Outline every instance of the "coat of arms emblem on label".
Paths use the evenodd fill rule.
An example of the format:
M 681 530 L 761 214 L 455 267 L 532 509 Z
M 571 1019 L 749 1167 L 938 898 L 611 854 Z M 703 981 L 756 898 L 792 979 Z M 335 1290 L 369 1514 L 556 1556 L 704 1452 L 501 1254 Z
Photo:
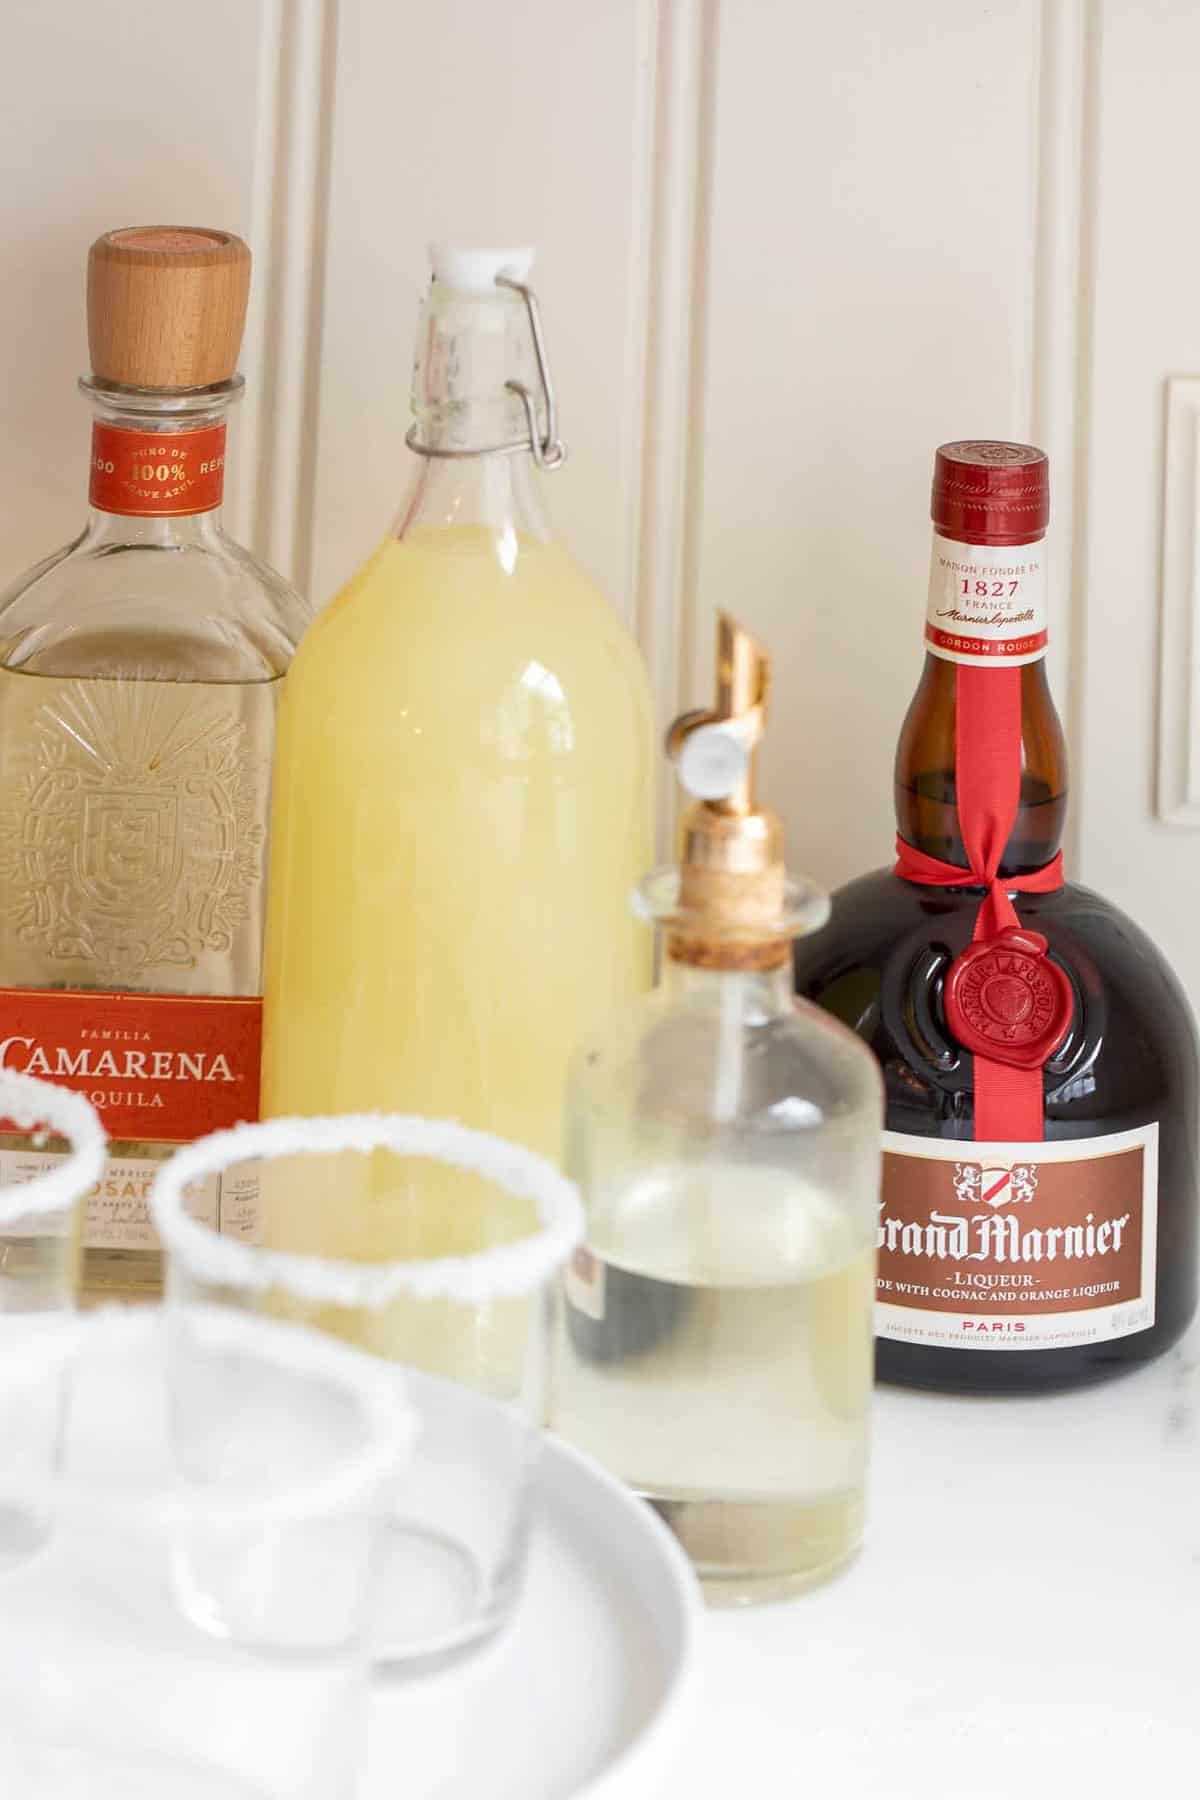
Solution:
M 959 1201 L 981 1203 L 995 1209 L 1012 1203 L 1032 1203 L 1038 1184 L 1038 1166 L 1024 1161 L 1013 1165 L 993 1163 L 984 1165 L 955 1162 L 952 1187 Z

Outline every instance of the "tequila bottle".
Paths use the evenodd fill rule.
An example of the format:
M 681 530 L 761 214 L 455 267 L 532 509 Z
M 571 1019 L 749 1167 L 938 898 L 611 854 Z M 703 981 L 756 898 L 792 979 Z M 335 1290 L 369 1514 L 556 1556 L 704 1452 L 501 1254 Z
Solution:
M 23 575 L 0 600 L 0 1062 L 82 1090 L 97 1104 L 112 1142 L 105 1174 L 89 1205 L 84 1250 L 83 1298 L 153 1296 L 161 1268 L 146 1203 L 155 1166 L 180 1141 L 257 1114 L 261 1020 L 261 952 L 271 752 L 279 687 L 308 614 L 289 584 L 226 535 L 221 520 L 227 412 L 244 385 L 237 371 L 251 260 L 244 242 L 226 232 L 155 227 L 110 231 L 92 246 L 87 270 L 91 375 L 80 383 L 94 411 L 88 519 L 79 537 Z M 229 1192 L 213 1181 L 193 1196 L 194 1207 L 225 1230 L 253 1231 L 255 1194 L 246 1183 Z M 0 1183 L 24 1180 L 60 1153 L 58 1147 L 9 1132 L 0 1137 Z

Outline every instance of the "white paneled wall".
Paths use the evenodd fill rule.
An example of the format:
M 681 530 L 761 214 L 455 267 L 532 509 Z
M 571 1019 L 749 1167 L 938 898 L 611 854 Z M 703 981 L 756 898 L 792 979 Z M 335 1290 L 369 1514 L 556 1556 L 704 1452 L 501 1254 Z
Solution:
M 427 244 L 432 237 L 537 245 L 536 274 L 571 452 L 569 469 L 551 480 L 550 496 L 558 525 L 615 599 L 631 607 L 639 490 L 654 56 L 653 8 L 638 0 L 606 0 L 603 5 L 527 0 L 496 6 L 477 0 L 440 0 L 437 6 L 339 0 L 332 126 L 313 576 L 319 594 L 336 584 L 387 526 L 408 474 L 403 446 L 417 298 L 428 278 Z
M 1196 534 L 1200 275 L 1192 191 L 1200 154 L 1200 8 L 1190 0 L 861 0 L 842 6 L 792 0 L 210 0 L 191 12 L 16 0 L 6 15 L 5 247 L 0 326 L 7 413 L 0 453 L 0 554 L 13 571 L 75 524 L 87 437 L 72 381 L 82 362 L 82 252 L 104 225 L 165 218 L 228 224 L 250 235 L 257 260 L 236 502 L 239 521 L 265 551 L 324 598 L 382 534 L 405 482 L 408 363 L 426 241 L 434 235 L 532 241 L 572 460 L 549 488 L 560 529 L 642 635 L 663 715 L 705 694 L 712 608 L 737 610 L 777 654 L 777 703 L 767 774 L 798 864 L 831 883 L 889 854 L 893 739 L 919 665 L 932 449 L 942 437 L 1030 435 L 1051 451 L 1055 493 L 1053 666 L 1075 756 L 1071 867 L 1143 918 L 1200 994 L 1192 895 L 1200 891 L 1200 541 Z
M 771 789 L 786 805 L 793 857 L 838 880 L 887 859 L 894 833 L 890 770 L 897 730 L 920 669 L 929 548 L 928 492 L 935 444 L 957 437 L 1031 434 L 1039 7 L 1031 0 L 994 7 L 949 0 L 827 8 L 814 36 L 814 9 L 781 0 L 723 8 L 715 80 L 714 158 L 695 593 L 689 623 L 697 682 L 709 654 L 707 619 L 714 605 L 734 602 L 778 655 L 776 728 L 767 763 Z
M 8 0 L 0 9 L 5 100 L 0 108 L 0 382 L 4 408 L 0 445 L 0 583 L 79 529 L 86 500 L 90 415 L 74 384 L 87 365 L 83 270 L 88 244 L 103 230 L 126 222 L 218 223 L 249 234 L 256 158 L 260 44 L 258 8 L 244 0 L 203 0 L 202 16 L 169 6 L 128 6 L 106 0 Z
M 1174 378 L 1200 374 L 1200 233 L 1196 225 L 1196 171 L 1200 164 L 1200 110 L 1195 101 L 1200 62 L 1200 6 L 1165 1 L 1108 0 L 1093 23 L 1089 57 L 1083 201 L 1080 430 L 1083 513 L 1080 554 L 1086 603 L 1078 617 L 1083 703 L 1079 737 L 1083 778 L 1077 804 L 1086 878 L 1132 910 L 1169 949 L 1199 1002 L 1200 808 L 1181 807 L 1173 771 L 1183 770 L 1189 799 L 1200 738 L 1200 686 L 1194 678 L 1200 638 L 1200 586 L 1195 573 L 1199 495 L 1190 433 L 1173 433 L 1167 462 L 1168 405 Z M 1179 553 L 1165 534 L 1183 529 L 1188 570 L 1182 591 Z M 1164 778 L 1156 790 L 1156 739 L 1161 728 Z M 1184 514 L 1170 507 L 1184 483 Z

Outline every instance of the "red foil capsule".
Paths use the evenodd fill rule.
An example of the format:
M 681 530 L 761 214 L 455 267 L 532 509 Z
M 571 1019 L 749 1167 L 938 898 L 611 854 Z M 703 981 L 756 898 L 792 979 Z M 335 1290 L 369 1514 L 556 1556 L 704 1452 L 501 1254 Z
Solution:
M 1043 451 L 1032 445 L 992 440 L 964 440 L 943 445 L 936 451 L 930 513 L 938 535 L 963 542 L 1002 546 L 1034 542 L 1045 535 L 1049 517 L 1048 459 Z

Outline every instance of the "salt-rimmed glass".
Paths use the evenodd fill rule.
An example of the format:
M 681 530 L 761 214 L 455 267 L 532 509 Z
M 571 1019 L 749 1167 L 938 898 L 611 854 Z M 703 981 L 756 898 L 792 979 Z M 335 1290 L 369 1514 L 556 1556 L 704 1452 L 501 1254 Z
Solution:
M 389 1529 L 378 1598 L 375 1655 L 386 1663 L 441 1656 L 484 1638 L 508 1616 L 520 1586 L 531 1514 L 531 1481 L 545 1408 L 552 1307 L 557 1274 L 582 1238 L 583 1218 L 576 1188 L 543 1158 L 489 1135 L 446 1122 L 398 1115 L 277 1120 L 217 1134 L 183 1149 L 158 1173 L 151 1205 L 166 1255 L 168 1303 L 215 1302 L 305 1321 L 406 1366 L 422 1429 Z M 224 1237 L 188 1214 L 184 1201 L 189 1183 L 255 1164 L 261 1204 L 258 1244 Z
M 374 1360 L 305 1329 L 197 1306 L 181 1314 L 153 1308 L 58 1316 L 31 1331 L 21 1351 L 0 1366 L 0 1505 L 41 1515 L 49 1525 L 44 1551 L 0 1576 L 0 1793 L 7 1800 L 349 1800 L 355 1791 L 363 1736 L 368 1615 L 382 1527 L 415 1427 L 399 1383 Z M 49 1470 L 19 1452 L 26 1437 L 41 1438 L 46 1407 L 59 1425 L 60 1456 Z
M 94 1109 L 84 1096 L 14 1071 L 0 1070 L 0 1119 L 35 1137 L 26 1158 L 13 1157 L 11 1179 L 0 1190 L 0 1321 L 11 1330 L 12 1317 L 73 1307 L 76 1298 L 85 1201 L 102 1175 L 106 1134 Z M 70 1150 L 47 1167 L 38 1147 L 41 1133 L 66 1140 Z

